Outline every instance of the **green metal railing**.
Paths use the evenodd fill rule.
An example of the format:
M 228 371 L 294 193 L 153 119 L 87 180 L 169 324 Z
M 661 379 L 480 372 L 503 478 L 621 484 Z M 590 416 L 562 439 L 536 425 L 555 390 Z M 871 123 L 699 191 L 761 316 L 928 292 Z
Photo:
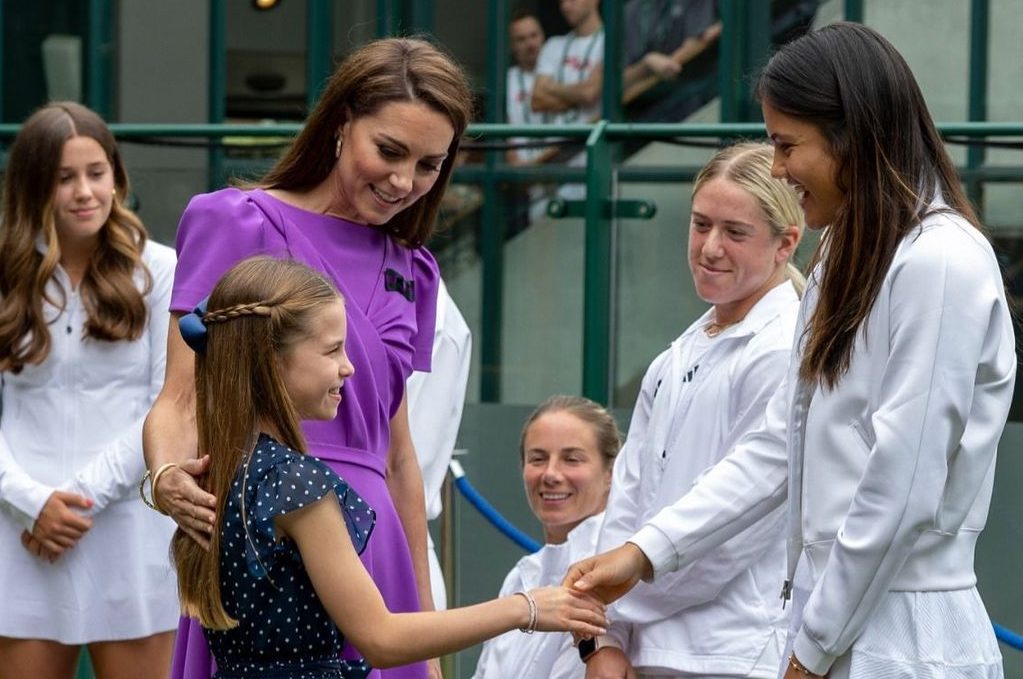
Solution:
M 635 124 L 600 122 L 594 125 L 552 126 L 513 126 L 497 124 L 474 124 L 467 130 L 467 142 L 521 137 L 579 139 L 585 146 L 587 165 L 581 168 L 559 166 L 513 167 L 504 164 L 498 151 L 487 151 L 485 163 L 458 168 L 454 180 L 489 186 L 493 198 L 483 201 L 481 257 L 482 280 L 481 301 L 481 401 L 498 401 L 500 396 L 504 226 L 501 182 L 569 181 L 586 183 L 588 199 L 583 204 L 562 206 L 567 216 L 582 216 L 585 223 L 583 342 L 582 354 L 583 394 L 599 402 L 610 402 L 612 354 L 610 324 L 612 307 L 611 226 L 618 217 L 650 217 L 653 207 L 636 201 L 622 202 L 616 198 L 616 182 L 683 182 L 691 180 L 699 168 L 682 166 L 638 167 L 621 166 L 614 155 L 622 142 L 631 139 L 651 140 L 673 138 L 763 138 L 764 128 L 760 123 L 700 124 Z M 172 125 L 112 124 L 112 131 L 122 140 L 154 138 L 189 138 L 272 137 L 293 136 L 300 128 L 299 124 L 270 125 Z M 971 138 L 1023 138 L 1023 123 L 961 122 L 939 124 L 942 135 Z M 982 187 L 985 182 L 1023 181 L 1023 166 L 986 166 L 981 152 L 959 170 L 968 186 Z M 13 137 L 20 126 L 0 123 L 0 139 Z M 212 153 L 223 153 L 218 144 Z

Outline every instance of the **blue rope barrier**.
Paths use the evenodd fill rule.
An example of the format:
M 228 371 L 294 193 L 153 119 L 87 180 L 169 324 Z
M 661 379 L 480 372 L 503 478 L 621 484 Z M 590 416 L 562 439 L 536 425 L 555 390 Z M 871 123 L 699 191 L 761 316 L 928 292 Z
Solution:
M 531 553 L 538 551 L 542 546 L 500 514 L 469 482 L 461 465 L 456 461 L 451 461 L 450 467 L 456 486 L 465 498 L 493 525 L 503 534 L 525 550 Z
M 456 486 L 463 495 L 495 528 L 525 550 L 531 553 L 538 551 L 542 546 L 500 514 L 469 482 L 461 465 L 456 461 L 451 461 L 450 466 Z M 1017 650 L 1023 651 L 1023 636 L 992 621 L 995 634 L 998 641 Z
M 992 621 L 996 637 L 1001 642 L 1017 650 L 1023 650 L 1023 636 Z

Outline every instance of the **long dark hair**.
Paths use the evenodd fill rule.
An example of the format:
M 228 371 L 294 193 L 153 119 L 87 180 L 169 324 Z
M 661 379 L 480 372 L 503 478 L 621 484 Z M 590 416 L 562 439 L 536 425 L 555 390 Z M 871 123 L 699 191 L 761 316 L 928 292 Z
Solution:
M 38 109 L 24 122 L 10 149 L 4 182 L 3 219 L 0 228 L 0 362 L 0 371 L 20 372 L 26 364 L 39 364 L 50 354 L 51 334 L 43 308 L 43 300 L 63 309 L 67 297 L 53 298 L 46 291 L 62 255 L 57 235 L 53 203 L 64 143 L 77 136 L 94 139 L 103 149 L 112 170 L 115 190 L 109 216 L 99 233 L 99 242 L 78 289 L 87 317 L 84 331 L 87 338 L 106 341 L 137 340 L 143 333 L 148 316 L 144 296 L 151 289 L 152 277 L 141 257 L 148 235 L 140 219 L 121 202 L 129 190 L 128 176 L 115 139 L 104 121 L 93 111 L 75 102 L 53 102 Z M 142 274 L 141 287 L 136 280 L 136 273 Z
M 442 197 L 453 169 L 461 139 L 472 115 L 472 95 L 466 76 L 451 56 L 435 45 L 422 39 L 406 38 L 387 38 L 371 42 L 350 54 L 335 71 L 301 132 L 287 152 L 263 179 L 262 184 L 268 188 L 302 191 L 314 188 L 327 178 L 335 165 L 336 134 L 347 120 L 374 114 L 387 103 L 421 101 L 448 118 L 454 129 L 454 135 L 434 186 L 424 197 L 395 216 L 385 227 L 392 236 L 408 247 L 419 247 L 427 241 L 433 230 Z
M 823 236 L 810 266 L 824 260 L 818 303 L 807 326 L 800 378 L 835 387 L 850 365 L 856 337 L 867 318 L 901 240 L 933 210 L 931 204 L 937 190 L 947 205 L 979 229 L 979 221 L 964 192 L 925 103 L 919 87 L 905 60 L 883 36 L 863 25 L 842 22 L 826 26 L 783 46 L 769 61 L 756 86 L 757 98 L 783 113 L 815 125 L 826 139 L 837 165 L 837 184 L 846 199 Z

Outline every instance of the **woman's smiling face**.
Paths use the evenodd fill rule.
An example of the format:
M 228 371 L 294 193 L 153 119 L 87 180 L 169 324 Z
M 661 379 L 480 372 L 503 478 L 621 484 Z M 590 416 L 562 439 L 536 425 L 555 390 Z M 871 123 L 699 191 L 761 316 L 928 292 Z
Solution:
M 347 121 L 340 129 L 341 151 L 332 176 L 337 194 L 330 211 L 354 222 L 369 225 L 383 225 L 429 192 L 436 182 L 454 136 L 454 128 L 447 117 L 420 101 L 389 102 L 374 113 Z
M 593 426 L 567 411 L 551 411 L 542 415 L 530 424 L 523 440 L 523 479 L 528 501 L 532 510 L 543 525 L 546 542 L 553 544 L 564 543 L 570 531 L 587 518 L 604 510 L 611 483 L 611 468 L 600 451 Z
M 794 225 L 779 236 L 773 232 L 767 215 L 751 193 L 735 182 L 719 175 L 703 183 L 694 194 L 688 248 L 689 264 L 697 294 L 705 301 L 715 305 L 717 322 L 734 322 L 740 320 L 759 299 L 783 279 L 785 266 L 799 240 L 799 230 Z
M 786 181 L 800 193 L 800 205 L 804 212 L 807 226 L 812 229 L 819 229 L 831 224 L 845 201 L 845 195 L 838 185 L 838 162 L 832 153 L 828 142 L 818 126 L 779 111 L 765 101 L 761 105 L 768 134 L 775 147 L 772 175 Z

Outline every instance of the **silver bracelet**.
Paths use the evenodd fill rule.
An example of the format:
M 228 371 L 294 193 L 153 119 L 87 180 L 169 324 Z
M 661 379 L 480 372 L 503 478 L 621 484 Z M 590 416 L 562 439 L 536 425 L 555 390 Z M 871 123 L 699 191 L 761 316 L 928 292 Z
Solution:
M 536 631 L 537 621 L 537 607 L 535 601 L 530 593 L 526 591 L 519 591 L 514 594 L 520 595 L 526 599 L 529 609 L 529 620 L 526 626 L 519 628 L 519 631 L 528 634 L 532 634 Z

